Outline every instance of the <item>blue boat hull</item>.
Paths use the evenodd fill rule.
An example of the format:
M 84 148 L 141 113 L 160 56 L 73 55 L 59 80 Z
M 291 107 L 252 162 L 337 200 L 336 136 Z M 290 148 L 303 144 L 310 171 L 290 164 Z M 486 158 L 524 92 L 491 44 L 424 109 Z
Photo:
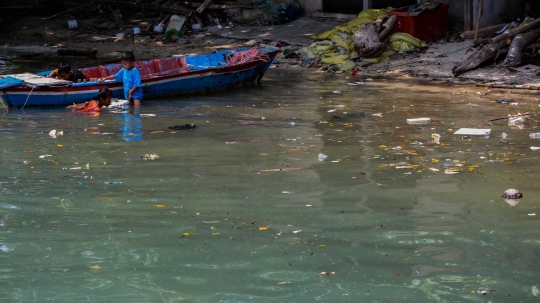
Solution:
M 152 76 L 142 80 L 143 99 L 162 96 L 212 91 L 240 85 L 248 82 L 259 81 L 271 65 L 272 60 L 266 62 L 262 61 L 247 63 L 235 66 L 226 66 L 215 68 L 211 66 L 203 67 L 198 70 L 192 70 L 176 74 Z M 0 97 L 10 106 L 18 107 L 35 106 L 64 106 L 88 101 L 95 98 L 99 89 L 105 87 L 111 89 L 115 98 L 124 98 L 122 83 L 116 82 L 101 84 L 97 82 L 87 82 L 85 83 L 75 83 L 69 87 L 12 87 L 0 90 Z M 270 59 L 274 58 L 277 52 L 269 52 Z

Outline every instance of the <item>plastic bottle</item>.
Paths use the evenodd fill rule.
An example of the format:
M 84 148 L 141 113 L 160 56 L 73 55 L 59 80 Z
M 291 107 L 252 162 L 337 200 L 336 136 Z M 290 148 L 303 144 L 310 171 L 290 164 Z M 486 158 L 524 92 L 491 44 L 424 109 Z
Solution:
M 122 184 L 122 182 L 116 181 L 110 181 L 106 182 L 103 183 L 107 184 Z
M 538 133 L 530 133 L 530 135 L 529 135 L 531 139 L 536 139 L 540 138 L 540 132 L 536 132 Z

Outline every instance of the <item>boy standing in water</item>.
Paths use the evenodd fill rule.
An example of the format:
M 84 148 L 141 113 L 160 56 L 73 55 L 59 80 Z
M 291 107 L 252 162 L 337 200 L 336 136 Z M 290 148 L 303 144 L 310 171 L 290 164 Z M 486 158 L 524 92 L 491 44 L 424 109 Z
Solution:
M 123 83 L 125 97 L 130 103 L 136 107 L 140 107 L 142 103 L 142 99 L 143 95 L 141 85 L 141 80 L 140 73 L 134 64 L 135 58 L 133 52 L 127 51 L 122 54 L 121 59 L 122 64 L 123 68 L 114 75 L 108 76 L 109 77 L 100 78 L 99 81 L 101 83 L 106 80 L 111 80 L 122 81 Z

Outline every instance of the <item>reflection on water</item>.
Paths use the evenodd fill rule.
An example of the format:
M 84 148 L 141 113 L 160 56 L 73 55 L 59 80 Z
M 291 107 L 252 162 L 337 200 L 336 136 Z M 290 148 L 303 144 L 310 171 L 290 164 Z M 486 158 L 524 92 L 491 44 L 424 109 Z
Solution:
M 120 128 L 121 136 L 122 140 L 130 142 L 131 141 L 139 141 L 143 140 L 142 130 L 141 109 L 139 108 L 131 108 L 122 110 L 122 113 L 119 118 L 117 118 L 120 124 Z
M 478 95 L 475 88 L 365 79 L 346 79 L 346 75 L 312 74 L 277 68 L 269 71 L 262 87 L 246 87 L 219 93 L 146 102 L 142 111 L 104 110 L 100 116 L 77 115 L 64 108 L 11 109 L 0 121 L 1 158 L 0 167 L 0 255 L 2 259 L 0 301 L 5 302 L 471 302 L 534 302 L 539 295 L 536 193 L 538 155 L 528 147 L 538 145 L 527 133 L 536 127 L 528 121 L 523 129 L 511 128 L 502 121 L 489 125 L 483 121 L 515 112 L 525 112 L 536 106 L 535 95 L 493 91 Z M 491 127 L 491 136 L 465 137 L 453 134 L 459 127 L 479 127 Z M 500 194 L 508 188 L 518 188 L 525 196 L 516 207 L 508 205 Z M 431 117 L 431 123 L 407 125 L 406 118 Z M 516 106 L 494 104 L 499 94 L 520 104 Z M 170 131 L 168 126 L 196 123 L 197 129 Z M 141 155 L 159 153 L 159 159 L 143 162 Z M 54 139 L 47 134 L 54 128 L 65 133 Z M 495 290 L 484 297 L 481 290 Z M 320 153 L 328 157 L 323 161 L 317 160 Z M 362 80 L 365 85 L 346 85 Z

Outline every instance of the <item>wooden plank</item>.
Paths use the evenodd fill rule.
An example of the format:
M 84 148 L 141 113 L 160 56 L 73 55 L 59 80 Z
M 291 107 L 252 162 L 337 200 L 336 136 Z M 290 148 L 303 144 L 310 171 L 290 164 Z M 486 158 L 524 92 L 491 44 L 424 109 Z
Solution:
M 206 0 L 200 5 L 202 6 L 198 7 L 196 11 L 200 14 L 211 4 L 213 0 Z
M 349 14 L 333 13 L 326 13 L 314 12 L 313 14 L 312 12 L 312 17 L 321 18 L 334 18 L 338 20 L 352 20 L 357 18 L 357 15 L 353 14 Z
M 61 16 L 78 11 L 79 10 L 89 7 L 95 4 L 95 1 L 92 1 L 92 2 L 84 4 L 75 8 L 70 9 L 66 11 L 56 14 L 47 18 L 46 19 L 46 20 L 50 20 L 55 18 Z
M 483 7 L 483 0 L 480 0 L 479 6 L 479 10 L 477 20 L 475 34 L 474 39 L 475 43 L 477 41 L 478 33 L 480 26 L 480 21 L 482 13 Z
M 472 12 L 472 0 L 464 0 L 464 31 L 466 32 L 471 30 L 472 28 L 472 22 L 471 18 Z

